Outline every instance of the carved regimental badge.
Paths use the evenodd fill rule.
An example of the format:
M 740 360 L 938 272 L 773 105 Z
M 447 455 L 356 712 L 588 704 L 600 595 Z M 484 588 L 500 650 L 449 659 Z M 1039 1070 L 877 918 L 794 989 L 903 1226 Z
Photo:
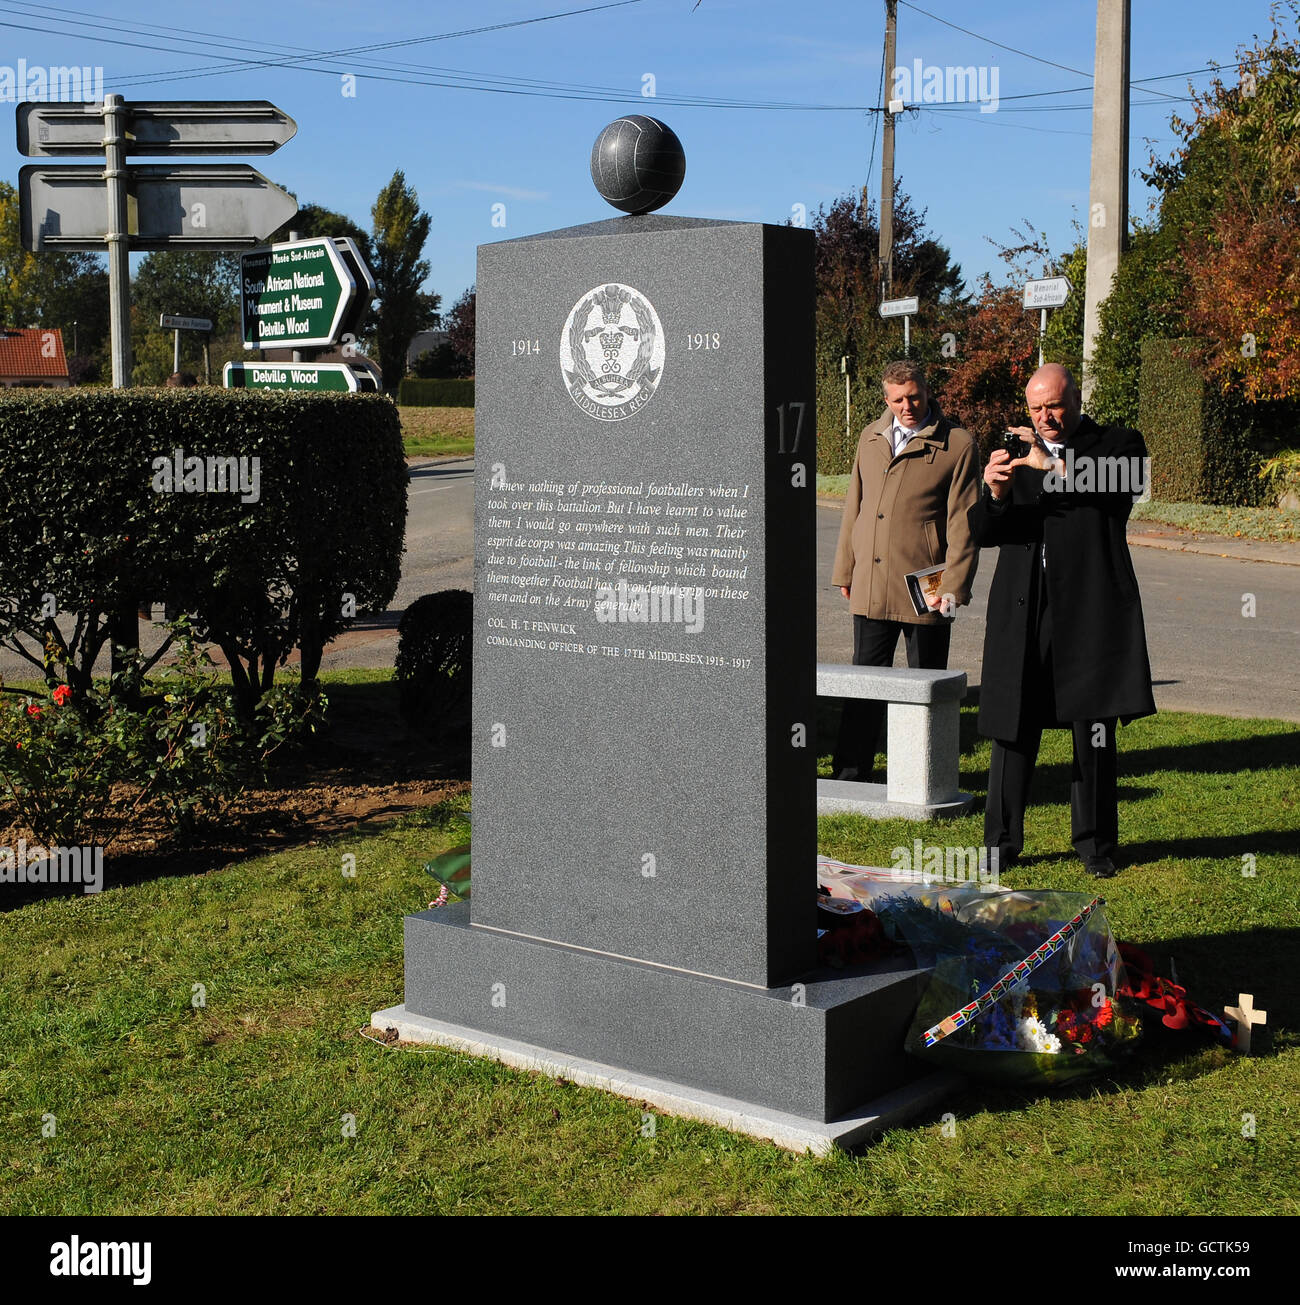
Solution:
M 580 299 L 567 317 L 560 344 L 560 360 L 566 387 L 575 403 L 593 418 L 606 421 L 619 421 L 635 413 L 651 399 L 661 379 L 665 356 L 664 336 L 660 320 L 652 304 L 637 290 L 622 284 L 605 284 L 590 291 Z

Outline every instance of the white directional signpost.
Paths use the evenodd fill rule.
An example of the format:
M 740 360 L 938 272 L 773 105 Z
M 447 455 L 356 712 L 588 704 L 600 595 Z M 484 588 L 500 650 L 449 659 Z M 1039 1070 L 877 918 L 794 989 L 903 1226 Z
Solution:
M 174 329 L 174 360 L 173 373 L 180 373 L 180 331 L 187 330 L 209 333 L 213 330 L 213 323 L 210 319 L 162 314 L 160 318 L 160 326 L 164 329 Z M 207 356 L 205 351 L 205 361 Z
M 904 321 L 904 357 L 910 356 L 910 317 L 918 313 L 919 309 L 919 300 L 915 297 L 902 299 L 882 301 L 879 311 L 882 318 L 901 316 Z
M 1024 286 L 1023 306 L 1027 311 L 1036 308 L 1040 309 L 1040 331 L 1039 366 L 1043 365 L 1043 344 L 1048 320 L 1047 315 L 1049 309 L 1064 306 L 1073 288 L 1069 279 L 1063 276 L 1029 281 Z
M 251 167 L 237 164 L 127 165 L 128 155 L 269 154 L 296 134 L 296 124 L 267 101 L 215 103 L 179 102 L 126 103 L 121 95 L 107 95 L 102 103 L 27 103 L 17 106 L 17 143 L 26 156 L 104 155 L 104 165 L 30 165 L 20 170 L 20 223 L 24 247 L 32 251 L 108 250 L 113 386 L 128 385 L 130 352 L 128 253 L 133 250 L 231 250 L 259 244 L 297 212 L 296 201 Z
M 238 249 L 258 244 L 297 212 L 296 200 L 248 164 L 181 164 L 177 165 L 139 165 L 130 169 L 126 228 L 130 251 L 182 250 L 209 251 Z M 22 240 L 30 251 L 102 251 L 108 238 L 109 218 L 107 211 L 105 170 L 97 165 L 35 164 L 20 168 Z
M 268 101 L 228 102 L 169 102 L 133 102 L 124 106 L 127 117 L 124 151 L 127 155 L 248 155 L 273 153 L 296 134 L 296 123 Z M 17 108 L 18 151 L 29 157 L 83 156 L 101 153 L 104 135 L 103 105 L 99 102 L 79 103 L 24 103 Z

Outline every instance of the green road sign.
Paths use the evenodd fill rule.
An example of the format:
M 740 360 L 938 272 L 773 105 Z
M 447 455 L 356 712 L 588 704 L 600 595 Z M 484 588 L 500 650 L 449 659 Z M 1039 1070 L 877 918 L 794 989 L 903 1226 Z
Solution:
M 357 290 L 355 279 L 330 238 L 317 238 L 272 246 L 241 255 L 241 309 L 243 342 L 245 349 L 323 347 L 337 342 L 341 324 Z
M 288 363 L 239 364 L 227 362 L 223 370 L 223 383 L 226 388 L 237 388 L 271 390 L 298 390 L 354 392 L 359 389 L 358 378 L 351 368 L 343 364 Z

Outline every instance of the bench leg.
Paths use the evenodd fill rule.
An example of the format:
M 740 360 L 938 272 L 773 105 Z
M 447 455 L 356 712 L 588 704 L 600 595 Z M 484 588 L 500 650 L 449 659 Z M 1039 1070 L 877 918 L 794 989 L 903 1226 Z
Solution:
M 931 704 L 890 703 L 888 707 L 887 758 L 887 801 L 926 805 L 952 802 L 958 797 L 959 735 L 959 703 L 953 700 Z

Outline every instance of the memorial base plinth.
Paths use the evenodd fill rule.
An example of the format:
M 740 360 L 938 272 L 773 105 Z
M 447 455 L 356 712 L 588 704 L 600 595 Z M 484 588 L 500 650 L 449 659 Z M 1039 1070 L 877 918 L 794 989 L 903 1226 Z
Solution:
M 912 1081 L 829 1122 L 819 1122 L 671 1082 L 539 1048 L 517 1040 L 501 1038 L 411 1013 L 404 1005 L 374 1012 L 371 1026 L 380 1032 L 395 1031 L 402 1041 L 434 1045 L 493 1060 L 519 1070 L 535 1072 L 625 1097 L 657 1112 L 697 1120 L 770 1141 L 786 1149 L 820 1155 L 865 1144 L 886 1129 L 902 1125 L 922 1113 L 935 1110 L 961 1083 L 952 1073 L 931 1073 Z
M 781 1141 L 797 1123 L 809 1140 L 781 1144 L 824 1149 L 886 1126 L 908 1100 L 923 1109 L 936 1086 L 914 1086 L 922 1074 L 901 1048 L 927 972 L 886 967 L 814 971 L 783 987 L 764 989 L 473 926 L 468 902 L 405 917 L 405 1004 L 374 1015 L 375 1028 L 394 1027 L 403 1037 L 438 1042 L 599 1086 L 649 1101 L 644 1084 L 663 1094 L 664 1108 Z M 555 1069 L 556 1064 L 580 1068 L 587 1077 Z

